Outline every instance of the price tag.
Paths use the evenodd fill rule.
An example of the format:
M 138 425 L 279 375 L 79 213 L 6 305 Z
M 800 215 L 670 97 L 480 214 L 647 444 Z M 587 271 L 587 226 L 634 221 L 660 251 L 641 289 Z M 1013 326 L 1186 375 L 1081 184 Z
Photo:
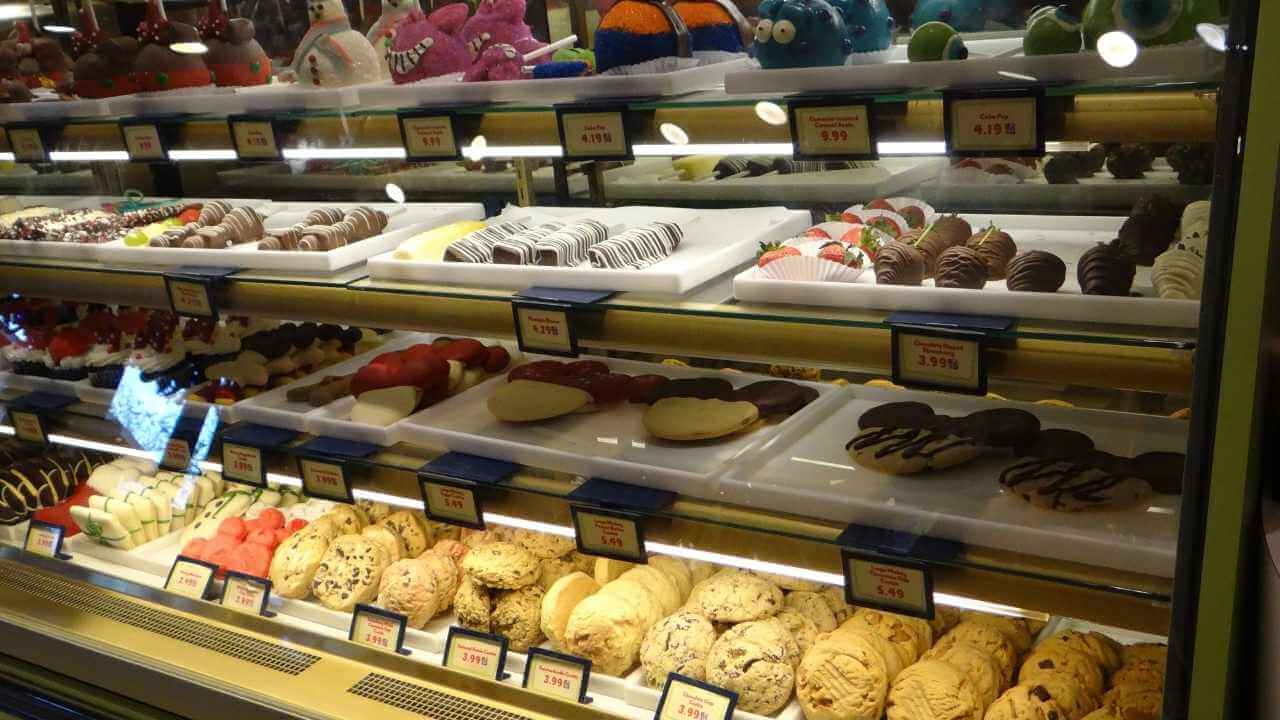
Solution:
M 121 123 L 119 127 L 127 153 L 132 161 L 164 161 L 168 159 L 167 150 L 158 125 L 151 123 Z
M 420 471 L 419 481 L 426 514 L 431 520 L 482 531 L 485 527 L 481 502 L 477 493 L 477 486 L 472 483 L 459 481 Z
M 951 92 L 944 94 L 944 124 L 947 152 L 951 156 L 1040 156 L 1044 154 L 1045 133 L 1042 111 L 1042 92 L 1011 92 L 988 91 L 975 93 L 965 92 Z
M 592 701 L 587 695 L 591 665 L 591 661 L 586 659 L 534 647 L 529 650 L 522 683 L 522 687 L 533 692 L 587 704 Z
M 640 516 L 629 513 L 571 505 L 577 545 L 581 553 L 644 564 L 646 560 L 643 533 L 640 523 Z
M 566 304 L 526 301 L 513 298 L 512 302 L 518 345 L 522 351 L 549 354 L 576 358 L 579 352 L 576 333 L 570 315 L 570 306 Z
M 357 605 L 353 613 L 348 640 L 384 652 L 409 655 L 410 651 L 403 648 L 403 644 L 407 625 L 407 618 L 403 615 L 362 603 Z
M 445 667 L 489 680 L 499 681 L 507 677 L 504 671 L 508 642 L 505 637 L 482 633 L 451 625 L 448 632 L 444 656 Z
M 628 160 L 634 158 L 631 141 L 626 130 L 626 106 L 557 106 L 556 111 L 561 143 L 566 161 L 598 160 Z
M 733 712 L 738 700 L 738 694 L 676 673 L 670 673 L 665 685 L 654 716 L 654 720 L 728 720 L 733 716 Z
M 48 150 L 43 136 L 38 127 L 9 127 L 7 130 L 10 147 L 18 163 L 37 163 L 49 161 Z
M 795 158 L 799 160 L 851 160 L 878 159 L 873 123 L 872 100 L 851 101 L 835 98 L 793 100 L 788 103 L 789 119 Z
M 932 620 L 934 616 L 933 589 L 931 573 L 927 565 L 921 562 L 899 559 L 888 559 L 878 554 L 858 552 L 842 548 L 842 557 L 846 589 L 846 599 L 852 604 L 880 609 Z
M 266 472 L 261 448 L 232 443 L 224 440 L 221 447 L 222 457 L 222 473 L 225 478 L 245 483 L 257 487 L 266 487 Z
M 180 437 L 171 437 L 166 444 L 160 463 L 163 468 L 183 473 L 187 472 L 191 465 L 191 455 L 190 444 L 188 440 Z
M 274 613 L 268 612 L 268 606 L 272 584 L 270 580 L 227 569 L 221 600 L 223 606 L 246 614 L 272 617 Z
M 275 124 L 271 118 L 256 116 L 233 116 L 228 119 L 231 136 L 238 160 L 282 160 L 281 145 Z
M 455 134 L 454 115 L 446 113 L 426 111 L 424 112 L 401 112 L 397 115 L 403 144 L 409 161 L 433 160 L 462 160 L 462 154 Z
M 311 497 L 353 504 L 352 492 L 344 463 L 339 461 L 298 456 L 299 473 L 302 477 L 304 492 Z
M 9 416 L 18 439 L 33 443 L 44 444 L 48 442 L 42 419 L 40 415 L 34 412 L 10 408 Z
M 911 387 L 965 392 L 984 396 L 987 391 L 986 347 L 988 336 L 979 332 L 898 325 L 891 325 L 891 346 L 892 378 L 895 383 Z
M 46 557 L 61 559 L 69 559 L 68 555 L 61 552 L 65 531 L 63 526 L 31 519 L 23 548 L 29 552 Z
M 164 589 L 175 594 L 194 599 L 202 599 L 207 598 L 217 567 L 213 564 L 180 555 L 174 561 L 165 583 Z

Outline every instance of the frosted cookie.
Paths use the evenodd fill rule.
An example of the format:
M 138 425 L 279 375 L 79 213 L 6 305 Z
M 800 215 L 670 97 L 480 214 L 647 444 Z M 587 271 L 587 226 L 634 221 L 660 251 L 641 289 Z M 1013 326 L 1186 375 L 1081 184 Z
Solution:
M 500 542 L 481 546 L 468 552 L 463 561 L 463 570 L 477 582 L 491 588 L 504 589 L 516 589 L 536 583 L 539 571 L 537 559 L 530 553 L 514 543 Z
M 390 514 L 381 521 L 382 525 L 394 531 L 405 543 L 407 557 L 417 557 L 433 544 L 433 540 L 423 518 L 408 510 L 400 510 Z
M 312 580 L 330 542 L 329 536 L 322 532 L 308 532 L 304 529 L 288 537 L 277 548 L 270 565 L 269 574 L 273 591 L 284 598 L 299 599 L 307 597 L 311 591 Z
M 651 592 L 661 605 L 663 615 L 673 613 L 682 606 L 682 597 L 676 584 L 664 574 L 655 568 L 643 564 L 629 570 L 619 577 L 619 581 L 632 580 L 642 585 Z
M 663 398 L 653 404 L 645 413 L 642 420 L 647 431 L 656 437 L 674 441 L 692 441 L 713 439 L 740 432 L 751 427 L 759 419 L 758 408 L 750 402 L 728 402 L 714 399 L 680 398 Z
M 1067 712 L 1055 702 L 1047 689 L 1040 685 L 1017 685 L 1004 692 L 987 710 L 984 720 L 1067 720 Z
M 683 238 L 683 231 L 678 224 L 667 222 L 656 222 L 630 229 L 588 248 L 587 254 L 593 268 L 602 269 L 643 269 L 666 258 L 674 252 Z
M 808 617 L 793 609 L 785 608 L 774 617 L 784 625 L 797 644 L 801 657 L 815 644 L 820 634 L 814 622 Z
M 685 611 L 671 615 L 650 628 L 645 635 L 640 651 L 640 660 L 642 667 L 642 682 L 650 687 L 662 687 L 669 673 L 676 672 L 698 680 L 705 680 L 706 658 L 717 638 L 716 630 L 710 621 L 700 614 Z
M 709 683 L 738 693 L 739 699 L 738 707 L 743 711 L 769 715 L 778 711 L 789 701 L 795 680 L 795 666 L 787 648 L 777 644 L 783 635 L 790 643 L 790 649 L 795 650 L 794 641 L 780 624 L 775 621 L 742 623 L 717 639 L 708 654 L 706 664 L 706 679 Z M 775 627 L 764 627 L 765 622 Z
M 686 564 L 678 558 L 660 555 L 648 557 L 648 565 L 658 570 L 668 577 L 677 586 L 682 604 L 686 601 L 692 589 L 692 574 Z
M 999 695 L 1001 686 L 1000 670 L 989 654 L 969 644 L 961 643 L 950 646 L 944 651 L 931 658 L 950 665 L 965 674 L 974 688 L 984 708 L 990 706 Z
M 1032 647 L 1033 637 L 1025 620 L 1020 618 L 992 614 L 976 611 L 963 611 L 961 615 L 961 621 L 984 624 L 996 629 L 1007 638 L 1019 654 L 1027 652 Z
M 522 547 L 536 557 L 542 559 L 563 557 L 576 549 L 576 544 L 573 537 L 567 537 L 534 531 L 520 528 L 512 529 L 509 539 Z
M 489 589 L 467 576 L 463 576 L 453 600 L 453 605 L 459 624 L 466 628 L 486 633 L 491 632 L 492 599 Z
M 934 660 L 925 660 L 906 668 L 894 681 L 888 692 L 885 711 L 887 720 L 983 720 L 983 708 L 978 693 L 965 673 L 946 663 Z
M 410 627 L 421 629 L 437 612 L 452 588 L 442 587 L 428 565 L 416 559 L 407 559 L 392 563 L 383 573 L 380 581 L 376 604 L 380 607 L 406 616 Z
M 493 249 L 496 242 L 529 228 L 524 222 L 504 222 L 490 225 L 485 228 L 477 230 L 450 244 L 444 251 L 444 260 L 452 262 L 485 263 L 493 263 Z
M 710 619 L 717 622 L 742 622 L 772 617 L 783 607 L 783 595 L 778 587 L 759 577 L 741 571 L 729 571 L 709 578 L 698 593 L 697 601 L 699 610 Z
M 646 629 L 641 611 L 634 605 L 612 595 L 598 593 L 582 600 L 571 613 L 565 631 L 564 646 L 566 652 L 592 660 L 592 671 L 613 676 L 622 676 L 635 664 Z
M 854 461 L 863 466 L 893 475 L 905 475 L 941 470 L 965 463 L 977 457 L 980 451 L 974 440 L 955 434 L 954 429 L 901 428 L 873 427 L 861 431 L 846 444 L 846 450 Z
M 461 581 L 462 574 L 455 563 L 448 556 L 430 551 L 419 556 L 416 560 L 429 570 L 433 575 L 442 592 L 442 597 L 434 615 L 440 615 L 451 608 L 454 596 Z
M 851 634 L 829 642 L 821 641 L 806 654 L 796 672 L 796 693 L 807 720 L 880 720 L 883 715 L 888 683 L 884 660 L 866 639 L 857 634 Z
M 396 562 L 407 556 L 408 551 L 402 538 L 394 531 L 384 526 L 373 526 L 364 527 L 360 534 L 381 545 L 387 553 L 391 562 Z
M 935 659 L 956 644 L 969 644 L 987 653 L 992 658 L 1000 672 L 1001 687 L 1006 688 L 1011 685 L 1018 655 L 1012 643 L 1001 633 L 990 625 L 964 620 L 940 639 L 929 652 L 925 654 L 925 659 Z
M 342 535 L 330 544 L 317 568 L 312 581 L 312 593 L 327 608 L 349 613 L 357 604 L 370 602 L 377 597 L 381 576 L 390 563 L 385 550 L 377 543 L 360 535 Z
M 1046 675 L 1064 674 L 1073 678 L 1091 694 L 1100 695 L 1104 687 L 1104 678 L 1102 670 L 1091 656 L 1069 648 L 1055 646 L 1045 647 L 1041 646 L 1035 649 L 1024 661 L 1019 671 L 1018 678 L 1020 683 L 1036 682 Z
M 521 589 L 501 592 L 496 597 L 491 617 L 492 632 L 507 637 L 510 649 L 517 652 L 525 652 L 542 641 L 543 637 L 540 624 L 541 605 L 545 592 L 535 584 Z
M 571 613 L 581 601 L 599 591 L 600 587 L 590 576 L 580 572 L 574 572 L 556 581 L 545 593 L 540 610 L 540 626 L 542 631 L 552 642 L 555 647 L 564 650 L 564 635 Z
M 1037 507 L 1068 512 L 1121 509 L 1134 507 L 1148 500 L 1155 493 L 1149 483 L 1137 477 L 1069 459 L 1054 459 L 1029 458 L 1020 460 L 1002 471 L 998 479 L 1005 491 Z
M 592 403 L 592 396 L 583 389 L 543 382 L 518 379 L 498 387 L 487 401 L 488 409 L 498 419 L 509 422 L 531 422 L 550 419 L 578 412 Z

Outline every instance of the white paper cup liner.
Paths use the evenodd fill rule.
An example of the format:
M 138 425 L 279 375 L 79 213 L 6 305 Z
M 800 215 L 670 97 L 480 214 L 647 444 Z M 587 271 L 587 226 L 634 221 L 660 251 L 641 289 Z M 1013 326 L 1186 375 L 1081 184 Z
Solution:
M 842 219 L 846 222 L 857 222 L 868 226 L 875 218 L 885 218 L 897 225 L 900 234 L 906 232 L 910 227 L 905 218 L 893 211 L 874 209 L 869 210 L 860 205 L 854 205 L 842 212 Z
M 763 267 L 757 269 L 761 276 L 767 279 L 793 281 L 855 282 L 860 276 L 865 268 L 865 258 L 863 268 L 853 268 L 809 255 L 787 257 L 772 261 Z

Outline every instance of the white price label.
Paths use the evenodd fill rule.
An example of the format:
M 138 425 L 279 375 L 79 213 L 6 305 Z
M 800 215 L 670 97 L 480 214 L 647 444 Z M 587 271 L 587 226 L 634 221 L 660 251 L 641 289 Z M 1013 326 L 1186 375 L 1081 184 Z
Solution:
M 177 437 L 168 439 L 161 461 L 161 465 L 168 469 L 180 472 L 186 472 L 191 466 L 191 455 L 190 446 L 187 440 Z
M 223 441 L 222 448 L 223 475 L 228 479 L 234 480 L 261 487 L 265 484 L 262 453 L 261 449 L 249 446 L 235 444 Z
M 172 309 L 177 314 L 185 316 L 210 317 L 214 316 L 214 305 L 210 297 L 211 289 L 208 284 L 202 282 L 165 278 Z
M 668 678 L 668 683 L 655 714 L 655 720 L 728 720 L 731 716 L 737 700 L 736 694 L 692 683 L 673 675 Z
M 563 355 L 572 354 L 576 351 L 575 343 L 567 311 L 517 305 L 516 310 L 519 326 L 519 338 L 521 348 L 531 351 L 549 352 Z
M 183 556 L 178 556 L 172 566 L 164 587 L 167 591 L 193 599 L 203 599 L 206 595 L 214 574 L 214 568 L 210 566 Z
M 963 153 L 988 151 L 1009 153 L 1019 151 L 1035 152 L 1039 150 L 1037 119 L 1037 96 L 1020 96 L 1016 97 L 994 97 L 954 98 L 949 101 L 949 150 Z
M 47 162 L 47 155 L 41 135 L 36 128 L 10 128 L 8 134 L 10 147 L 18 162 Z
M 167 156 L 158 127 L 153 124 L 132 124 L 121 126 L 121 131 L 127 152 L 131 160 L 138 161 L 166 160 Z
M 461 633 L 456 627 L 450 634 L 445 653 L 445 667 L 490 680 L 497 680 L 501 678 L 503 670 L 502 666 L 505 661 L 505 647 L 501 638 Z
M 943 386 L 974 390 L 984 386 L 981 361 L 982 347 L 980 340 L 942 334 L 919 334 L 899 329 L 896 333 L 897 349 L 897 369 L 896 380 L 908 384 L 919 384 L 929 386 Z
M 875 153 L 869 125 L 869 106 L 865 104 L 850 104 L 852 105 L 804 106 L 793 108 L 794 133 L 796 148 L 800 155 L 806 157 L 820 157 L 869 156 Z
M 31 520 L 25 541 L 24 547 L 28 552 L 55 559 L 59 554 L 65 529 L 61 526 Z
M 927 568 L 923 565 L 896 563 L 845 553 L 847 591 L 855 604 L 884 609 L 920 617 L 932 617 L 932 586 Z
M 47 438 L 42 421 L 40 416 L 32 412 L 17 410 L 10 410 L 10 418 L 17 437 L 22 440 L 37 443 L 47 443 Z
M 579 546 L 583 553 L 625 559 L 641 563 L 645 562 L 645 550 L 637 520 L 626 516 L 581 508 L 573 505 L 572 512 Z
M 304 489 L 307 495 L 318 498 L 346 502 L 351 502 L 351 493 L 347 483 L 347 478 L 343 465 L 309 458 L 300 458 L 299 461 Z
M 381 611 L 365 606 L 358 606 L 353 614 L 350 641 L 389 653 L 396 653 L 400 651 L 404 629 L 407 621 L 404 616 L 385 611 Z
M 602 111 L 598 112 L 564 112 L 559 115 L 566 158 L 580 158 L 584 159 L 617 157 L 624 158 L 629 155 L 624 116 L 623 111 Z
M 451 483 L 444 483 L 423 477 L 421 481 L 425 507 L 428 515 L 433 519 L 445 522 L 455 522 L 467 527 L 483 527 L 482 512 L 474 490 Z
M 273 124 L 268 120 L 231 120 L 232 137 L 237 156 L 241 159 L 278 159 L 281 154 L 277 144 Z
M 524 688 L 537 693 L 579 702 L 583 696 L 583 689 L 587 681 L 588 665 L 586 661 L 574 661 L 564 660 L 540 652 L 529 654 L 524 681 Z
M 408 158 L 412 160 L 421 159 L 452 159 L 458 156 L 457 143 L 455 137 L 452 117 L 448 115 L 435 115 L 431 116 L 400 116 L 403 141 Z
M 260 579 L 236 573 L 228 573 L 225 583 L 221 604 L 236 611 L 253 615 L 261 615 L 266 608 L 270 592 L 270 582 Z

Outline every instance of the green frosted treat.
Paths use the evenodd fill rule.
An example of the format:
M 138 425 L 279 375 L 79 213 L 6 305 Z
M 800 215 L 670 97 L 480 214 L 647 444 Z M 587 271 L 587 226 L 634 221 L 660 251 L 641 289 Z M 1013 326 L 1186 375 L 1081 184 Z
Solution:
M 1083 26 L 1085 47 L 1095 49 L 1098 38 L 1109 31 L 1118 30 L 1127 32 L 1141 47 L 1185 42 L 1196 37 L 1196 24 L 1215 21 L 1219 15 L 1218 0 L 1090 0 L 1084 11 Z
M 1083 43 L 1081 23 L 1061 7 L 1043 7 L 1032 14 L 1028 21 L 1023 41 L 1024 54 L 1028 56 L 1073 53 L 1079 52 Z
M 908 46 L 908 57 L 911 62 L 966 59 L 968 55 L 968 51 L 961 37 L 954 28 L 940 21 L 931 21 L 920 26 L 911 35 Z
M 571 62 L 576 61 L 585 62 L 590 68 L 593 74 L 596 68 L 595 55 L 591 49 L 583 48 L 563 48 L 554 53 L 552 59 L 557 62 Z

